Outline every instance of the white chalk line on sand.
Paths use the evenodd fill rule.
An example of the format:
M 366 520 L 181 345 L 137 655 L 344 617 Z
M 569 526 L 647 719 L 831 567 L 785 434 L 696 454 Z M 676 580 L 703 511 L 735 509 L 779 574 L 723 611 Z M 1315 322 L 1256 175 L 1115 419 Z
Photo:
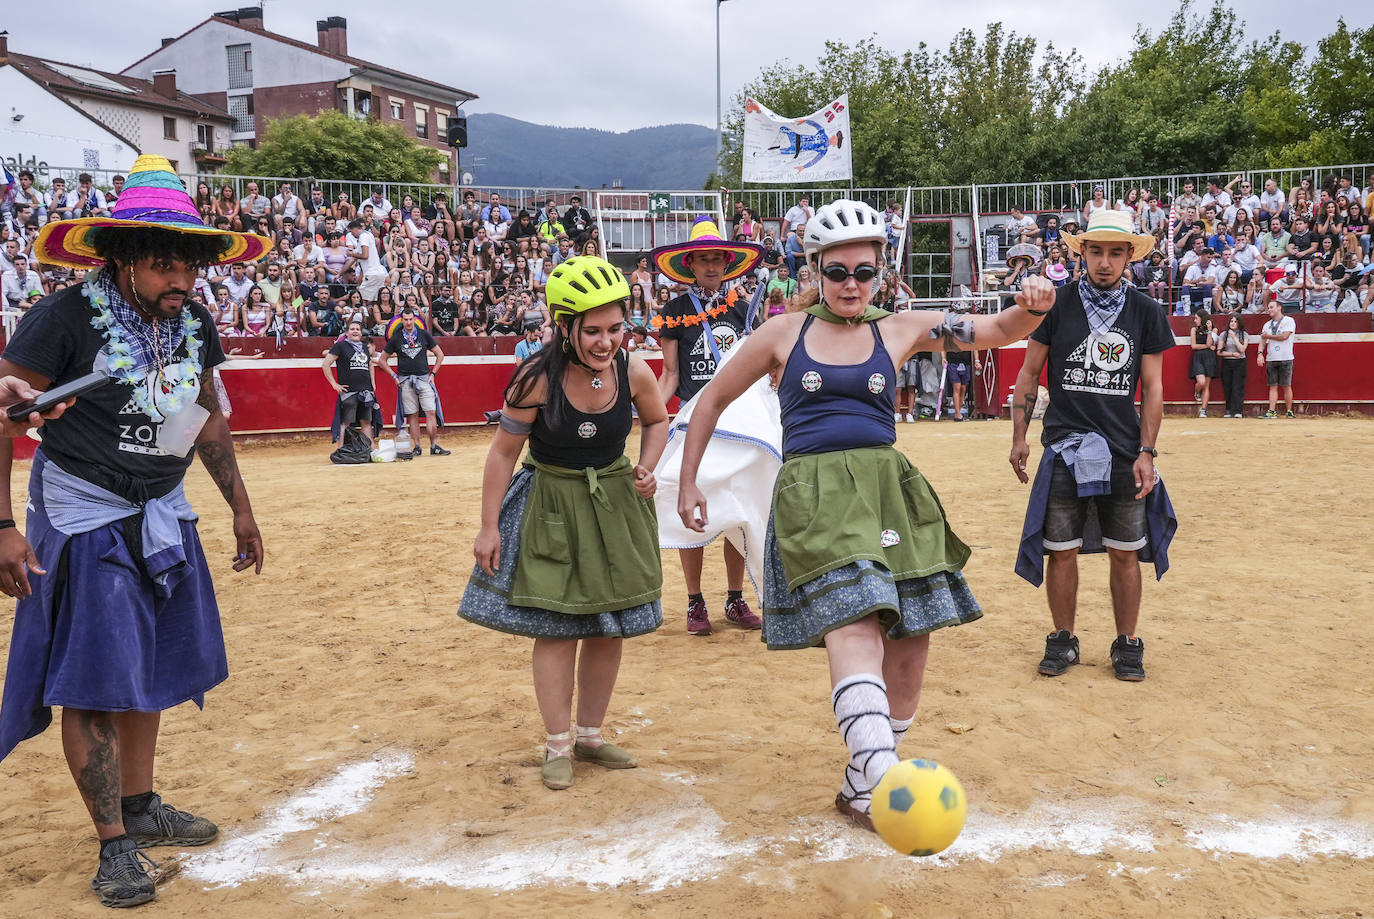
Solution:
M 313 885 L 395 882 L 474 889 L 504 890 L 568 883 L 596 889 L 631 884 L 651 891 L 722 876 L 743 876 L 744 861 L 757 853 L 803 851 L 812 863 L 878 858 L 903 859 L 873 836 L 859 832 L 837 819 L 819 816 L 797 820 L 788 835 L 736 838 L 702 796 L 685 790 L 668 807 L 646 804 L 644 810 L 597 827 L 523 825 L 516 828 L 522 841 L 514 846 L 507 832 L 487 836 L 447 835 L 435 828 L 387 849 L 372 841 L 334 842 L 327 835 L 330 822 L 364 811 L 388 780 L 413 770 L 413 756 L 398 751 L 346 765 L 325 780 L 275 806 L 251 828 L 231 834 L 211 850 L 188 857 L 181 865 L 181 874 L 219 888 L 272 877 Z M 1131 816 L 1145 811 L 1140 802 L 1123 798 L 1036 804 L 1014 818 L 972 810 L 962 835 L 948 851 L 928 860 L 902 859 L 913 868 L 936 868 L 966 861 L 994 862 L 1009 854 L 1037 849 L 1081 856 L 1154 852 L 1158 847 L 1183 845 L 1221 857 L 1240 856 L 1261 859 L 1331 857 L 1374 858 L 1374 826 L 1334 818 L 1281 815 L 1269 820 L 1237 820 L 1224 815 L 1179 817 L 1182 837 L 1163 839 Z M 289 835 L 315 831 L 307 850 L 286 845 Z M 663 774 L 664 783 L 681 784 L 681 775 Z M 1050 883 L 1070 883 L 1077 876 L 1065 875 Z

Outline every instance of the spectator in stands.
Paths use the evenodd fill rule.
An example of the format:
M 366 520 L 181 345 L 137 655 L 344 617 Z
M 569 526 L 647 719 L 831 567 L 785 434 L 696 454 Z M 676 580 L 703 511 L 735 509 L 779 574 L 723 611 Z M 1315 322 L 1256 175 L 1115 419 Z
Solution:
M 440 287 L 439 295 L 432 300 L 430 306 L 431 332 L 437 336 L 456 336 L 461 318 L 461 308 L 457 301 L 452 298 L 452 288 L 446 284 Z
M 333 284 L 352 283 L 355 277 L 356 262 L 349 254 L 343 235 L 335 231 L 328 238 L 321 256 L 326 282 Z
M 301 314 L 304 304 L 292 282 L 288 279 L 283 282 L 281 289 L 281 299 L 275 309 L 274 321 L 269 325 L 268 334 L 277 334 L 285 337 L 300 334 Z
M 1190 179 L 1186 179 L 1183 183 L 1183 192 L 1176 196 L 1173 203 L 1181 212 L 1187 209 L 1193 209 L 1195 213 L 1201 209 L 1202 199 L 1194 193 L 1195 183 Z
M 1289 246 L 1291 242 L 1291 234 L 1284 230 L 1281 218 L 1272 216 L 1269 221 L 1269 230 L 1261 234 L 1258 245 L 1262 257 L 1263 263 L 1266 267 L 1277 266 L 1289 259 Z
M 363 228 L 363 222 L 356 218 L 349 224 L 348 232 L 344 243 L 350 257 L 357 263 L 360 276 L 358 289 L 364 301 L 370 303 L 376 300 L 380 288 L 386 279 L 387 273 L 382 264 L 374 236 Z
M 335 304 L 331 299 L 329 285 L 321 285 L 317 288 L 314 302 L 309 303 L 302 316 L 302 331 L 307 335 L 337 337 L 337 330 L 330 336 L 330 328 L 336 314 Z
M 281 291 L 283 280 L 281 266 L 276 262 L 271 262 L 266 269 L 265 276 L 257 281 L 257 285 L 262 291 L 267 302 L 275 308 L 281 301 Z
M 393 206 L 389 200 L 385 197 L 383 186 L 377 185 L 372 188 L 371 195 L 362 203 L 365 205 L 371 204 L 374 215 L 379 218 L 390 213 Z
M 1276 299 L 1269 304 L 1269 320 L 1263 326 L 1257 362 L 1265 368 L 1269 390 L 1268 409 L 1263 417 L 1269 419 L 1278 418 L 1276 410 L 1280 388 L 1286 405 L 1286 417 L 1294 418 L 1292 384 L 1296 323 L 1291 316 L 1285 315 L 1281 303 Z
M 791 239 L 791 234 L 802 230 L 814 213 L 811 207 L 809 195 L 803 194 L 795 205 L 787 211 L 782 220 L 779 235 L 779 239 L 786 241 Z M 791 265 L 792 269 L 795 270 L 795 265 Z
M 18 175 L 18 182 L 0 208 L 8 215 L 19 205 L 26 205 L 30 207 L 34 216 L 41 222 L 46 220 L 50 198 L 33 186 L 34 178 L 32 171 L 23 168 Z
M 52 180 L 47 203 L 49 211 L 49 219 L 55 220 L 60 219 L 67 219 L 72 216 L 71 209 L 68 205 L 68 194 L 66 184 L 66 180 L 60 177 L 56 177 Z
M 558 239 L 566 234 L 566 229 L 556 208 L 551 200 L 545 209 L 545 215 L 537 229 L 537 233 L 541 241 L 551 246 L 556 246 Z
M 228 292 L 231 300 L 236 306 L 241 306 L 247 301 L 250 291 L 254 286 L 254 281 L 246 275 L 246 266 L 241 262 L 236 262 L 231 267 L 229 276 L 221 280 Z
M 1084 205 L 1083 210 L 1084 219 L 1090 221 L 1093 213 L 1099 210 L 1108 209 L 1110 206 L 1105 199 L 1105 187 L 1099 184 L 1093 187 L 1090 200 Z
M 259 184 L 254 181 L 249 181 L 246 185 L 246 195 L 238 201 L 240 221 L 245 228 L 250 228 L 256 223 L 257 218 L 268 214 L 271 210 L 271 200 L 259 193 Z
M 517 216 L 507 235 L 508 240 L 513 241 L 519 254 L 528 257 L 532 251 L 535 251 L 539 241 L 538 231 L 531 214 L 527 211 L 522 209 L 518 211 Z
M 260 336 L 264 334 L 275 312 L 274 308 L 267 300 L 261 287 L 255 285 L 250 287 L 247 299 L 240 309 L 240 329 L 245 335 Z
M 1155 248 L 1150 254 L 1145 262 L 1144 275 L 1145 287 L 1149 296 L 1162 303 L 1168 303 L 1170 285 L 1169 280 L 1169 268 L 1164 262 L 1163 252 Z
M 495 240 L 500 240 L 504 239 L 513 223 L 511 212 L 501 202 L 500 195 L 493 192 L 490 196 L 489 204 L 481 209 L 481 221 L 488 231 L 488 235 Z
M 779 266 L 777 277 L 768 283 L 765 293 L 770 294 L 775 290 L 780 290 L 787 301 L 791 301 L 798 291 L 798 282 L 790 277 L 790 270 L 788 265 Z
M 1263 225 L 1268 226 L 1272 218 L 1279 218 L 1282 226 L 1288 222 L 1288 212 L 1287 199 L 1275 180 L 1271 178 L 1265 180 L 1264 188 L 1259 197 L 1259 203 L 1258 218 Z
M 1311 259 L 1318 249 L 1318 241 L 1316 233 L 1312 231 L 1309 219 L 1305 217 L 1295 215 L 1293 222 L 1293 229 L 1287 247 L 1287 254 L 1289 258 L 1299 261 L 1307 261 Z
M 1319 262 L 1311 265 L 1311 274 L 1307 284 L 1307 295 L 1305 308 L 1307 312 L 1335 312 L 1338 287 L 1331 278 L 1326 265 Z
M 316 222 L 322 222 L 323 218 L 331 213 L 329 206 L 324 197 L 323 190 L 317 185 L 312 185 L 309 191 L 309 197 L 302 202 L 301 211 L 302 219 L 297 222 L 300 227 L 307 235 L 317 234 Z
M 590 237 L 589 236 L 583 244 L 580 255 L 589 256 L 602 257 L 601 247 L 598 240 Z
M 1186 315 L 1190 309 L 1194 312 L 1202 310 L 1212 299 L 1216 284 L 1215 269 L 1212 264 L 1215 253 L 1209 248 L 1205 247 L 1200 251 L 1198 260 L 1188 266 L 1183 277 L 1183 284 L 1177 314 Z
M 422 215 L 421 209 L 418 205 L 410 208 L 409 214 L 404 220 L 402 226 L 405 237 L 413 243 L 417 243 L 422 240 L 428 241 L 433 231 L 433 223 Z
M 0 250 L 0 274 L 14 269 L 16 257 L 22 254 L 19 240 L 12 235 L 7 235 Z
M 1013 205 L 1010 211 L 1010 215 L 1005 226 L 1009 245 L 1028 242 L 1039 243 L 1040 231 L 1034 218 L 1023 213 L 1017 206 Z
M 1213 314 L 1224 314 L 1241 312 L 1248 301 L 1248 292 L 1246 286 L 1241 283 L 1241 272 L 1236 267 L 1231 267 L 1226 273 L 1222 282 L 1214 291 L 1213 300 Z
M 308 278 L 313 278 L 315 268 L 324 264 L 323 255 L 323 250 L 315 244 L 315 237 L 311 234 L 305 234 L 302 238 L 300 244 L 293 248 L 291 254 L 291 263 L 294 269 L 294 275 L 298 282 L 303 282 Z
M 536 326 L 526 326 L 523 339 L 516 344 L 515 355 L 517 361 L 523 361 L 542 349 L 541 329 Z
M 1299 267 L 1294 261 L 1285 264 L 1285 275 L 1269 285 L 1265 305 L 1267 309 L 1275 303 L 1279 304 L 1283 313 L 1301 312 L 1306 285 L 1305 280 L 1300 274 Z
M 1219 220 L 1215 223 L 1212 235 L 1208 237 L 1206 245 L 1216 253 L 1220 253 L 1235 246 L 1236 239 L 1230 234 L 1228 224 L 1224 220 Z
M 806 224 L 802 222 L 794 225 L 794 229 L 786 238 L 784 253 L 784 258 L 786 266 L 791 272 L 795 272 L 799 264 L 805 262 L 804 251 L 804 236 Z M 803 203 L 808 198 L 802 198 Z
M 1229 223 L 1234 219 L 1234 208 L 1233 199 L 1230 193 L 1231 188 L 1240 181 L 1241 176 L 1237 175 L 1224 188 L 1215 177 L 1207 180 L 1207 192 L 1203 195 L 1202 202 L 1204 208 L 1210 206 L 1214 207 L 1217 216 Z
M 1196 208 L 1180 208 L 1181 218 L 1176 226 L 1174 236 L 1175 250 L 1180 251 L 1185 251 L 1192 248 L 1195 240 L 1202 240 L 1205 244 L 1205 224 L 1198 218 Z
M 289 218 L 295 223 L 300 223 L 303 212 L 301 199 L 295 194 L 293 186 L 290 182 L 282 181 L 279 186 L 279 193 L 271 199 L 271 211 L 274 217 L 274 224 L 278 229 L 282 226 L 284 218 Z
M 29 271 L 27 257 L 22 254 L 15 254 L 13 261 L 13 267 L 4 271 L 0 278 L 0 283 L 6 308 L 13 310 L 26 310 L 29 306 L 31 294 L 37 293 L 41 298 L 44 292 L 38 271 Z
M 1237 213 L 1241 210 L 1247 211 L 1252 217 L 1259 214 L 1262 208 L 1261 198 L 1255 194 L 1250 179 L 1238 176 L 1233 182 L 1238 182 L 1238 189 L 1235 198 Z
M 1362 257 L 1368 257 L 1371 252 L 1371 243 L 1370 226 L 1368 216 L 1362 204 L 1358 200 L 1350 203 L 1348 210 L 1342 238 L 1342 247 Z
M 72 217 L 109 216 L 108 204 L 103 193 L 92 185 L 93 180 L 91 174 L 83 173 L 78 176 L 78 187 L 68 194 L 65 207 Z
M 735 223 L 734 232 L 743 235 L 745 241 L 756 242 L 761 239 L 763 232 L 763 223 L 758 220 L 754 211 L 750 208 L 744 206 L 739 220 Z
M 1313 230 L 1319 239 L 1328 238 L 1338 245 L 1343 241 L 1346 219 L 1342 216 L 1335 200 L 1329 200 L 1324 203 L 1317 217 Z

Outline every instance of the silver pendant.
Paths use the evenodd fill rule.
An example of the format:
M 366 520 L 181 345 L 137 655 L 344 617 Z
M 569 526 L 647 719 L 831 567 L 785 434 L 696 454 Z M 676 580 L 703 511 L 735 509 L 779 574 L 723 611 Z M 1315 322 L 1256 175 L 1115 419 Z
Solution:
M 592 388 L 598 390 L 603 387 L 603 383 L 602 379 L 598 376 L 592 376 L 591 380 L 591 384 Z

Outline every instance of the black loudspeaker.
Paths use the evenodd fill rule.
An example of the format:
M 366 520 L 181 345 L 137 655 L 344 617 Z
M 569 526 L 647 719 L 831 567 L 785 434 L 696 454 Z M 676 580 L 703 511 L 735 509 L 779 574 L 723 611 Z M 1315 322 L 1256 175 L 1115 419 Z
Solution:
M 447 144 L 452 147 L 465 148 L 468 144 L 467 124 L 465 116 L 453 116 L 447 122 Z

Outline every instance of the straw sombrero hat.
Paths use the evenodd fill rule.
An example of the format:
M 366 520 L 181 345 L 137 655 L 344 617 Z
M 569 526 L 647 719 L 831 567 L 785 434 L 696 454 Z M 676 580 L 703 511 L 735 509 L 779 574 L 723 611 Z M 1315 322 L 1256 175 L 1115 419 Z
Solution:
M 1078 234 L 1062 233 L 1062 238 L 1072 251 L 1080 254 L 1083 241 L 1096 241 L 1114 243 L 1128 243 L 1132 245 L 1131 262 L 1146 258 L 1156 245 L 1156 240 L 1152 235 L 1135 233 L 1131 215 L 1122 211 L 1103 208 L 1094 211 L 1089 219 L 1087 229 Z
M 204 225 L 192 200 L 166 158 L 145 153 L 139 156 L 128 176 L 110 217 L 92 217 L 48 222 L 40 231 L 33 245 L 34 256 L 39 262 L 73 268 L 95 268 L 105 264 L 94 248 L 95 236 L 109 229 L 122 227 L 139 228 L 157 227 L 183 233 L 221 237 L 224 244 L 222 253 L 213 264 L 254 261 L 263 257 L 273 247 L 270 239 L 254 234 L 223 231 Z
M 715 222 L 710 216 L 702 216 L 697 218 L 690 231 L 688 242 L 661 246 L 650 252 L 650 258 L 660 272 L 678 283 L 691 284 L 697 280 L 685 258 L 692 253 L 705 250 L 724 252 L 731 259 L 721 280 L 727 281 L 742 276 L 756 267 L 763 255 L 763 247 L 755 243 L 733 242 L 723 239 Z
M 1038 245 L 1031 243 L 1019 243 L 1008 248 L 1005 254 L 1005 262 L 1010 268 L 1017 259 L 1024 259 L 1027 263 L 1027 268 L 1033 268 L 1039 264 L 1043 257 L 1042 251 Z

